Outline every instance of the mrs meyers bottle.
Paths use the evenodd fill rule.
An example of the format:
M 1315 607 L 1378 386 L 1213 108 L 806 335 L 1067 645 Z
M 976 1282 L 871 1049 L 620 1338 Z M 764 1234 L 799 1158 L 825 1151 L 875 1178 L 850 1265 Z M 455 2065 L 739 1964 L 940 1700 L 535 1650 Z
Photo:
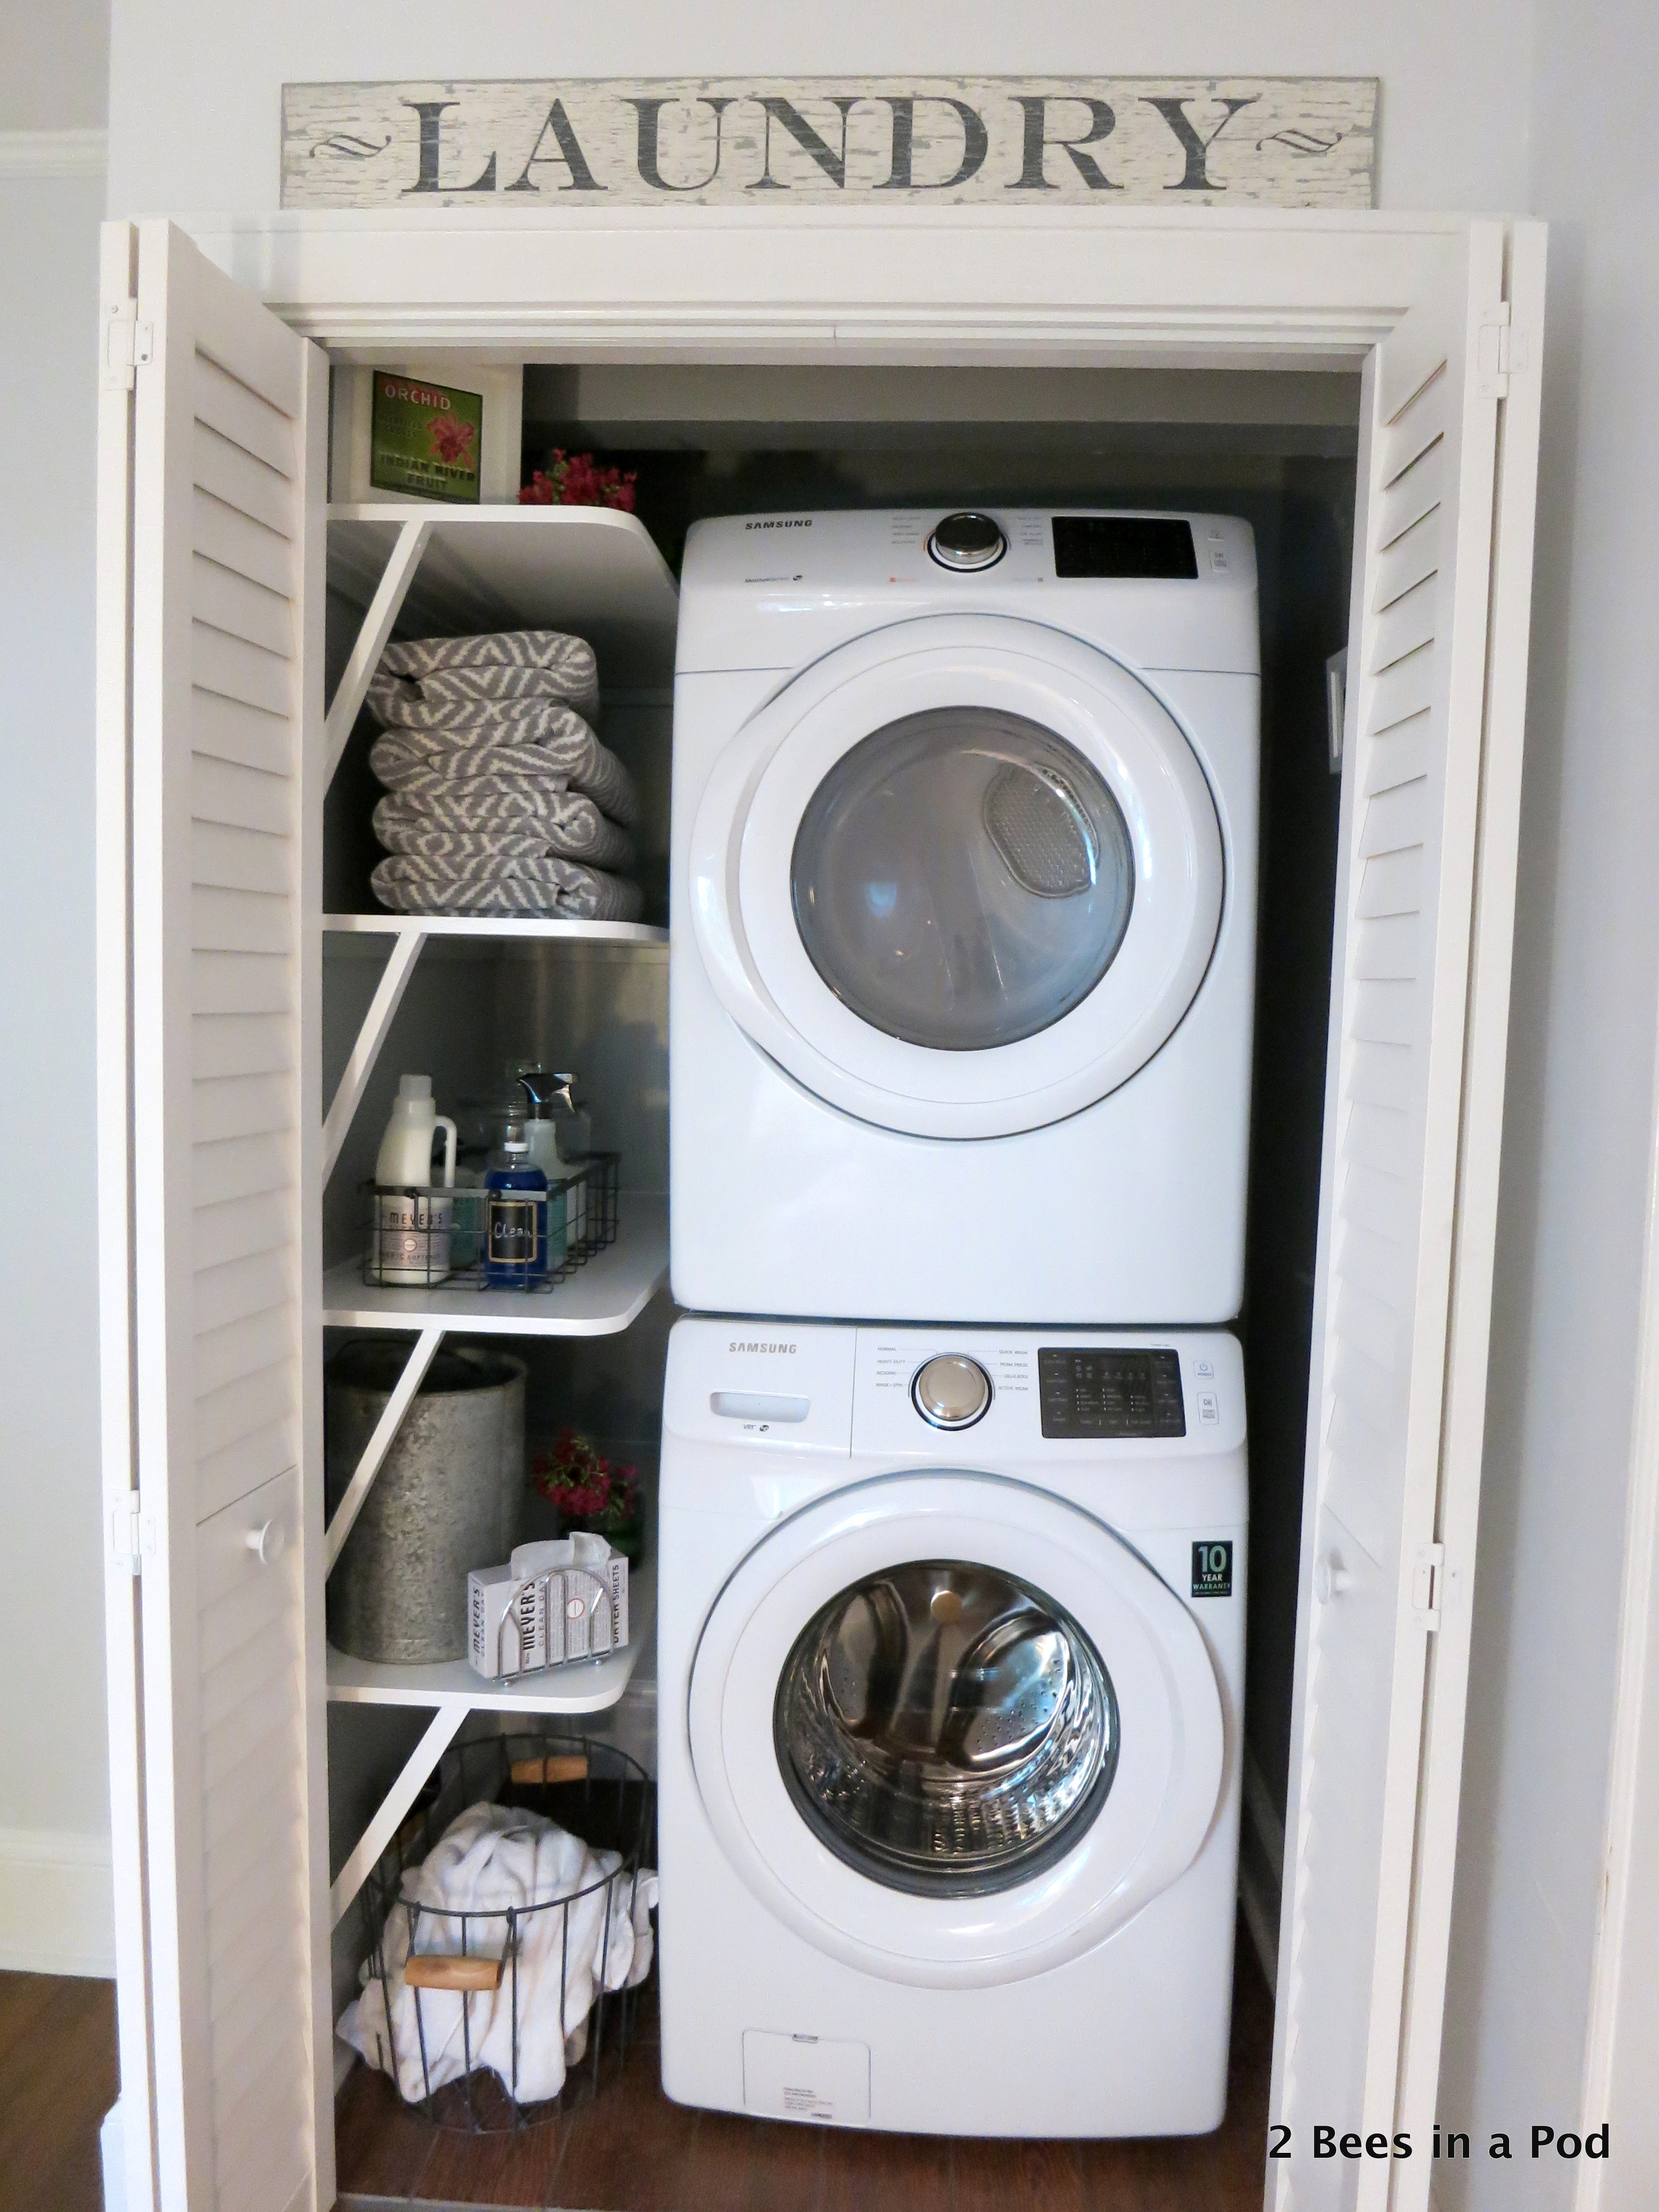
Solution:
M 507 1164 L 491 1168 L 486 1175 L 484 1279 L 489 1287 L 526 1288 L 546 1281 L 549 1271 L 547 1229 L 548 1181 L 543 1170 L 530 1163 L 524 1125 L 516 1121 L 507 1124 L 503 1147 Z

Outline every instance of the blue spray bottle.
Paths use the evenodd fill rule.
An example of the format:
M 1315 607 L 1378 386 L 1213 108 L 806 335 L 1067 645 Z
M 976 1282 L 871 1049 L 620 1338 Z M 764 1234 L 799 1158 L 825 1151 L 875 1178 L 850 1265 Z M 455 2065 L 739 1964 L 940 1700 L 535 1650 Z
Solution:
M 503 1146 L 507 1165 L 491 1168 L 486 1174 L 484 1279 L 489 1287 L 526 1288 L 546 1281 L 549 1272 L 547 1224 L 549 1184 L 544 1170 L 530 1163 L 528 1145 L 522 1123 L 508 1123 Z

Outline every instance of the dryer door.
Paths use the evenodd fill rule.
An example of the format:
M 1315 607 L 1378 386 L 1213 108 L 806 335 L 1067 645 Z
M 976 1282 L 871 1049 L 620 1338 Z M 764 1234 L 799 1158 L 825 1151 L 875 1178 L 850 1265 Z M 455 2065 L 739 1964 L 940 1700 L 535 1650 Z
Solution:
M 1178 1024 L 1202 981 L 1217 938 L 1224 892 L 1223 841 L 1212 795 L 1187 737 L 1147 688 L 1103 653 L 1059 631 L 1007 617 L 948 616 L 892 625 L 824 656 L 758 711 L 718 761 L 695 818 L 691 854 L 691 911 L 703 959 L 720 999 L 756 1042 L 817 1095 L 879 1127 L 938 1137 L 981 1138 L 1040 1127 L 1091 1104 L 1144 1066 Z
M 1074 1507 L 1019 1484 L 978 1474 L 927 1473 L 883 1477 L 808 1507 L 765 1537 L 729 1579 L 709 1613 L 693 1662 L 687 1712 L 694 1772 L 712 1825 L 735 1871 L 777 1917 L 823 1951 L 879 1977 L 932 1986 L 987 1986 L 1040 1972 L 1095 1947 L 1188 1867 L 1207 1832 L 1221 1794 L 1224 1729 L 1214 1668 L 1191 1613 L 1145 1562 L 1110 1531 Z

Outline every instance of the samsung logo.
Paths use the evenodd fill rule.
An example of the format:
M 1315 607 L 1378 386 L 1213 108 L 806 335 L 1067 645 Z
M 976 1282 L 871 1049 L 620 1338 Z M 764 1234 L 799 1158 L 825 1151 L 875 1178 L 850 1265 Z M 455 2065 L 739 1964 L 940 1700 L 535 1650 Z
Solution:
M 805 529 L 812 526 L 812 517 L 750 520 L 745 523 L 745 530 Z
M 797 1345 L 793 1342 L 784 1342 L 754 1340 L 734 1340 L 730 1341 L 728 1348 L 731 1352 L 792 1354 L 797 1351 Z

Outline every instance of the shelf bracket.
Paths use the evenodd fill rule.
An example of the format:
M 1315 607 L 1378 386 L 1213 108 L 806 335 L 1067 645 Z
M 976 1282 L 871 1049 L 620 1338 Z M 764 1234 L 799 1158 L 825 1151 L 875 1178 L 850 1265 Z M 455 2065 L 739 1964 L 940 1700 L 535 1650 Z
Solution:
M 418 520 L 402 526 L 325 717 L 325 788 L 331 784 L 364 701 L 371 680 L 397 620 L 428 543 L 432 527 L 429 520 Z
M 430 1325 L 422 1329 L 327 1528 L 325 1537 L 325 1576 L 332 1571 L 446 1332 L 444 1325 Z
M 328 1111 L 324 1126 L 322 1175 L 325 1183 L 331 1176 L 410 978 L 427 940 L 426 932 L 417 930 L 398 933 Z
M 337 1928 L 413 1805 L 418 1793 L 467 1717 L 470 1708 L 459 1700 L 440 1707 L 331 1887 L 331 1927 Z

